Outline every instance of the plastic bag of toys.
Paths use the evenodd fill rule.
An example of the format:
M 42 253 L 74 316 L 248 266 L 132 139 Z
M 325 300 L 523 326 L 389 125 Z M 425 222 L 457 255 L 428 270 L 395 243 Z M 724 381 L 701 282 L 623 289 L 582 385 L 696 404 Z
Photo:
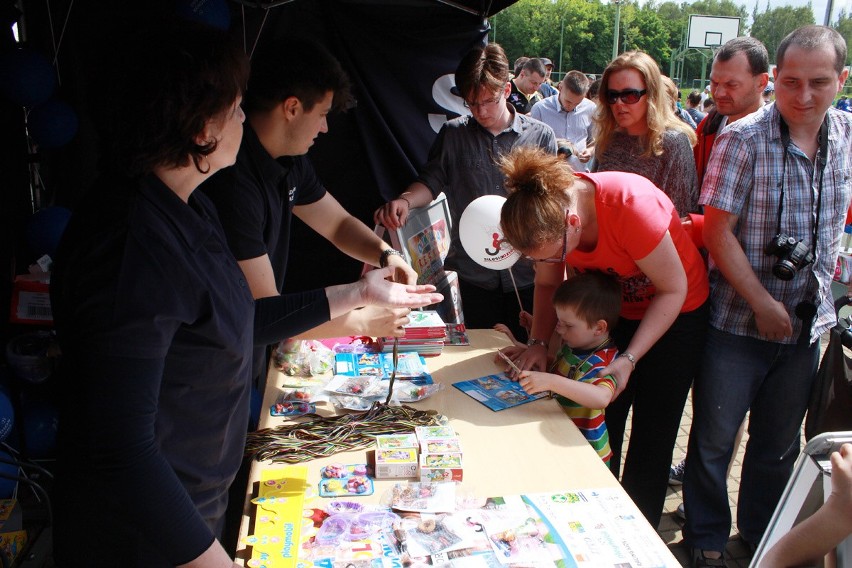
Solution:
M 274 364 L 278 370 L 289 376 L 311 376 L 323 374 L 331 370 L 334 362 L 334 352 L 319 341 L 291 339 L 279 342 L 273 353 Z

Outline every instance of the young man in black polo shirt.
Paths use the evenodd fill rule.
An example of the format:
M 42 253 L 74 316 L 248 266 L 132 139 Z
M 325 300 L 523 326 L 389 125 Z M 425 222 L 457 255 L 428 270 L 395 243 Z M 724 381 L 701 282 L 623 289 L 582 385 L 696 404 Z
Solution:
M 350 101 L 349 80 L 335 58 L 320 45 L 304 41 L 285 41 L 254 57 L 247 91 L 243 104 L 247 116 L 242 144 L 235 166 L 215 176 L 203 187 L 215 202 L 231 248 L 245 274 L 255 298 L 277 295 L 281 292 L 286 273 L 291 227 L 294 215 L 352 257 L 375 266 L 388 264 L 398 267 L 399 281 L 414 283 L 416 275 L 413 269 L 366 225 L 345 211 L 323 186 L 305 155 L 318 135 L 328 131 L 326 117 L 333 110 L 344 108 Z M 357 333 L 369 335 L 388 334 L 400 325 L 406 310 L 366 309 L 346 315 L 310 332 L 311 337 L 330 337 Z
M 396 266 L 396 281 L 415 284 L 417 276 L 415 271 L 365 224 L 348 213 L 323 186 L 305 155 L 318 135 L 328 131 L 326 117 L 333 110 L 344 108 L 351 100 L 349 79 L 336 59 L 320 45 L 305 41 L 285 41 L 255 55 L 243 105 L 246 117 L 242 142 L 235 165 L 217 174 L 201 187 L 215 203 L 229 244 L 255 298 L 276 296 L 281 293 L 286 275 L 293 217 L 297 217 L 348 255 L 372 266 Z M 400 334 L 410 310 L 369 306 L 348 313 L 299 335 L 306 338 L 336 337 L 350 335 L 388 336 Z M 267 366 L 265 348 L 257 347 L 253 373 L 257 388 L 263 393 Z

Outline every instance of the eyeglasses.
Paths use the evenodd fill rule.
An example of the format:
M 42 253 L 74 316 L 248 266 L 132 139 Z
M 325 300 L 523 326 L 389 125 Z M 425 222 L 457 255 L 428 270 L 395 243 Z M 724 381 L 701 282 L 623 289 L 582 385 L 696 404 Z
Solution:
M 625 104 L 631 105 L 637 103 L 641 98 L 641 97 L 647 93 L 647 89 L 640 90 L 634 89 L 627 89 L 620 91 L 608 90 L 606 94 L 606 99 L 609 104 L 615 104 L 620 99 Z
M 502 94 L 499 94 L 493 99 L 480 102 L 470 102 L 464 101 L 464 106 L 469 109 L 474 110 L 478 108 L 486 107 L 495 105 L 502 99 Z
M 567 253 L 567 244 L 569 227 L 568 220 L 568 211 L 566 211 L 565 220 L 565 226 L 563 235 L 562 250 L 560 256 L 541 259 L 534 258 L 527 255 L 522 255 L 522 257 L 533 262 L 548 263 L 564 263 Z

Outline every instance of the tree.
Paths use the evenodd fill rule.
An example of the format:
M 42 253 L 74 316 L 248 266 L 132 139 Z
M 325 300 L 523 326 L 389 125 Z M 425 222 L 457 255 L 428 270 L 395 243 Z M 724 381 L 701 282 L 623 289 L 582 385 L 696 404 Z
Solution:
M 838 19 L 833 26 L 844 38 L 848 46 L 852 45 L 852 17 L 845 10 L 841 10 L 838 15 Z M 849 49 L 847 53 L 846 65 L 852 64 L 852 49 Z
M 576 69 L 588 73 L 600 74 L 611 59 L 616 8 L 612 0 L 521 0 L 490 19 L 496 34 L 496 41 L 505 48 L 511 64 L 520 55 L 546 57 L 553 61 L 556 73 Z M 772 10 L 768 4 L 762 14 L 754 10 L 752 27 L 748 26 L 747 7 L 732 0 L 697 0 L 690 2 L 675 0 L 650 0 L 640 5 L 638 0 L 620 0 L 621 9 L 619 50 L 640 49 L 649 53 L 660 65 L 664 73 L 669 74 L 672 68 L 672 57 L 683 61 L 681 79 L 685 85 L 706 72 L 711 56 L 710 50 L 686 49 L 685 41 L 690 15 L 740 17 L 740 35 L 750 34 L 764 42 L 772 55 L 781 38 L 794 28 L 814 21 L 810 6 L 801 8 L 783 7 Z M 845 12 L 841 12 L 835 25 L 849 42 L 852 38 L 852 18 Z M 562 54 L 562 64 L 560 69 L 560 50 Z
M 642 9 L 636 10 L 631 22 L 625 27 L 624 40 L 621 51 L 636 49 L 644 51 L 661 64 L 666 63 L 666 71 L 672 48 L 669 41 L 670 37 L 669 31 L 663 23 L 654 7 L 645 5 Z
M 776 8 L 770 8 L 768 0 L 766 10 L 762 13 L 757 13 L 756 7 L 753 16 L 754 21 L 751 30 L 751 35 L 765 44 L 770 56 L 770 60 L 774 61 L 774 55 L 781 40 L 792 31 L 801 26 L 815 23 L 812 8 L 810 3 L 805 7 L 798 7 L 784 6 Z

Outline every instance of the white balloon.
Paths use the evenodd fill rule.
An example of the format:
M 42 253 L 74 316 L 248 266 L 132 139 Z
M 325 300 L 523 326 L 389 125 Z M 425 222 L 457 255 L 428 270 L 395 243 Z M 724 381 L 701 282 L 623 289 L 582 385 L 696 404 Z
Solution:
M 459 236 L 462 244 L 469 257 L 483 267 L 496 270 L 507 269 L 516 263 L 520 258 L 520 253 L 503 240 L 503 233 L 500 223 L 500 212 L 507 198 L 493 194 L 477 198 L 466 207 L 459 222 Z

